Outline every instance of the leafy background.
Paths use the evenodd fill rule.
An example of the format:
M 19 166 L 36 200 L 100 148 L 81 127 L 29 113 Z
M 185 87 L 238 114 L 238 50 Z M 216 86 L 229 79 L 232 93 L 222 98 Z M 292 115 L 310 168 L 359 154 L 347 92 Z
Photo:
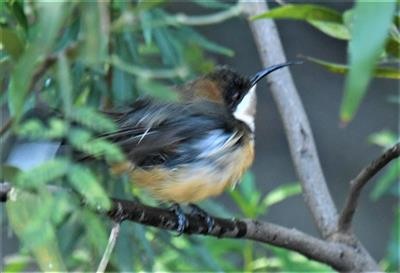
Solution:
M 184 11 L 194 14 L 236 11 L 236 4 L 207 0 L 187 4 L 158 1 L 131 3 L 118 1 L 108 2 L 45 3 L 24 1 L 8 1 L 1 4 L 1 99 L 3 125 L 12 119 L 12 127 L 2 136 L 3 152 L 6 137 L 11 131 L 31 140 L 56 140 L 65 137 L 70 145 L 103 160 L 87 166 L 75 163 L 67 150 L 63 157 L 57 157 L 25 172 L 3 164 L 2 175 L 19 190 L 14 193 L 18 201 L 7 203 L 7 209 L 2 208 L 2 225 L 17 235 L 19 243 L 15 251 L 1 250 L 5 273 L 36 269 L 64 271 L 94 271 L 104 250 L 111 222 L 95 212 L 109 207 L 108 195 L 129 198 L 135 195 L 149 203 L 154 203 L 146 194 L 131 186 L 126 177 L 114 177 L 101 162 L 114 162 L 124 159 L 117 146 L 93 137 L 98 133 L 112 129 L 115 125 L 96 111 L 124 107 L 142 95 L 154 96 L 164 100 L 177 99 L 169 87 L 211 70 L 215 64 L 228 63 L 247 75 L 259 69 L 256 51 L 244 21 L 236 18 L 224 24 L 205 27 L 191 27 L 193 17 L 183 17 L 176 13 Z M 347 181 L 380 150 L 370 146 L 387 147 L 397 139 L 395 113 L 398 106 L 398 97 L 393 79 L 399 79 L 398 64 L 398 9 L 394 17 L 394 6 L 360 2 L 352 9 L 351 5 L 324 6 L 308 5 L 273 5 L 275 9 L 261 16 L 289 20 L 279 24 L 284 46 L 315 37 L 301 48 L 286 48 L 289 57 L 294 59 L 299 53 L 318 65 L 292 69 L 313 125 L 323 164 L 327 169 L 328 180 L 334 183 L 330 186 L 339 205 L 343 198 L 336 188 L 346 188 Z M 177 237 L 170 233 L 125 222 L 109 267 L 113 271 L 239 271 L 330 271 L 326 267 L 289 251 L 253 243 L 200 237 Z M 200 205 L 216 215 L 274 219 L 291 226 L 310 231 L 310 216 L 298 213 L 294 207 L 303 207 L 291 165 L 279 118 L 269 96 L 261 92 L 257 137 L 257 158 L 254 168 L 256 178 L 248 173 L 239 188 L 218 201 L 207 201 Z M 370 193 L 371 200 L 384 200 L 389 211 L 397 191 L 399 160 L 382 174 Z M 375 236 L 387 238 L 389 242 L 382 264 L 387 271 L 396 269 L 399 211 L 395 209 L 392 235 Z M 49 120 L 23 118 L 31 108 L 45 105 L 58 109 L 66 118 L 56 115 Z M 389 79 L 367 89 L 368 73 Z M 365 45 L 365 30 L 383 35 L 367 38 L 378 42 L 369 50 Z M 315 80 L 315 73 L 324 69 L 341 73 L 350 72 L 348 77 L 332 74 L 320 74 L 320 81 Z M 347 65 L 345 47 L 354 30 L 360 36 L 349 41 L 349 60 Z M 45 185 L 72 188 L 73 192 L 49 190 Z M 362 149 L 368 149 L 369 155 L 348 148 L 358 143 Z M 88 205 L 83 210 L 79 204 L 82 197 Z M 339 56 L 339 61 L 329 59 L 333 52 Z M 243 39 L 231 32 L 242 30 Z M 266 165 L 276 170 L 265 174 Z M 382 201 L 372 206 L 383 210 Z M 363 66 L 357 66 L 361 57 L 366 61 Z M 384 67 L 373 71 L 375 62 Z M 346 166 L 357 157 L 356 165 Z M 367 221 L 373 226 L 370 215 L 366 215 Z M 303 21 L 301 26 L 290 19 Z M 385 226 L 379 233 L 388 233 Z M 334 81 L 332 89 L 325 87 Z M 339 122 L 348 126 L 340 129 Z M 343 100 L 340 92 L 344 88 Z

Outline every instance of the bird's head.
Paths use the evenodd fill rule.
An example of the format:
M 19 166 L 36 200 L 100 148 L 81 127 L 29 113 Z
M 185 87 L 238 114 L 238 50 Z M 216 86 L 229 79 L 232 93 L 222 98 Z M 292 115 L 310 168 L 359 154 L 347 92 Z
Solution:
M 195 93 L 194 95 L 200 98 L 205 98 L 225 105 L 229 111 L 233 114 L 235 118 L 245 122 L 254 131 L 254 120 L 256 105 L 256 92 L 255 94 L 256 85 L 262 78 L 274 71 L 292 64 L 295 64 L 295 61 L 271 66 L 258 72 L 251 76 L 245 76 L 225 66 L 218 67 L 212 72 L 204 76 L 193 82 L 191 88 Z

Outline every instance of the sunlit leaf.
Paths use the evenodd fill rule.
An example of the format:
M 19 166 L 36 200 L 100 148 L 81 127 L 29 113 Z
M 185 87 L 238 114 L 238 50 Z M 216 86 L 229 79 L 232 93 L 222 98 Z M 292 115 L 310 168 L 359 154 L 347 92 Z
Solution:
M 301 4 L 288 4 L 270 10 L 262 14 L 257 15 L 251 18 L 253 20 L 269 18 L 295 19 L 302 20 L 314 20 L 332 22 L 341 22 L 342 20 L 340 13 L 334 10 L 321 5 Z
M 392 132 L 387 130 L 385 130 L 371 134 L 368 138 L 368 141 L 373 144 L 380 146 L 384 148 L 388 148 L 394 144 L 399 138 L 396 134 Z
M 358 108 L 365 93 L 376 63 L 383 50 L 383 47 L 388 34 L 396 6 L 396 1 L 392 0 L 391 1 L 379 2 L 357 1 L 354 11 L 354 19 L 353 26 L 351 31 L 352 35 L 349 45 L 349 56 L 350 70 L 347 77 L 345 85 L 345 89 L 340 111 L 340 117 L 342 121 L 346 123 L 350 121 L 353 117 Z M 381 18 L 378 20 L 375 18 Z
M 106 210 L 110 209 L 111 205 L 110 200 L 94 174 L 89 168 L 79 165 L 73 165 L 70 169 L 68 173 L 68 180 L 72 185 L 80 194 L 84 196 L 87 203 L 92 207 L 101 210 Z
M 326 22 L 314 20 L 308 20 L 309 25 L 310 24 L 325 34 L 332 37 L 337 39 L 346 40 L 350 39 L 350 34 L 349 30 L 345 25 L 338 23 L 330 22 Z
M 350 66 L 341 64 L 333 63 L 314 58 L 310 57 L 304 57 L 308 60 L 319 65 L 320 65 L 329 71 L 335 73 L 344 74 L 348 73 L 349 69 L 349 67 Z M 400 71 L 398 68 L 392 67 L 376 67 L 373 72 L 373 76 L 377 78 L 398 79 L 400 79 Z
M 299 183 L 294 183 L 290 184 L 286 184 L 279 186 L 267 194 L 262 201 L 263 208 L 267 208 L 284 200 L 295 195 L 297 195 L 301 193 L 301 187 Z

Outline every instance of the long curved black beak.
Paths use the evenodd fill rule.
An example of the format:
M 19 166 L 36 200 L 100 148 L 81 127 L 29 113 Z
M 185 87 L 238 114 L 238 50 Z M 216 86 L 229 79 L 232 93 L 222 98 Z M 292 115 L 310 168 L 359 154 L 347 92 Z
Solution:
M 304 63 L 300 61 L 294 61 L 292 62 L 288 62 L 280 64 L 270 66 L 258 72 L 253 76 L 250 79 L 251 86 L 253 86 L 259 81 L 267 75 L 277 70 L 290 65 L 300 64 Z

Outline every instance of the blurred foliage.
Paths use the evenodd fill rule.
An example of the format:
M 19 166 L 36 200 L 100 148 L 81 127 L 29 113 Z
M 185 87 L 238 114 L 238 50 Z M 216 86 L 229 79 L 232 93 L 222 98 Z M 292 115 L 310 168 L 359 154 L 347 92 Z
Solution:
M 354 7 L 341 13 L 333 9 L 322 5 L 306 4 L 286 4 L 254 17 L 252 19 L 263 19 L 267 18 L 299 20 L 305 21 L 323 33 L 333 38 L 348 41 L 348 65 L 339 64 L 308 57 L 304 57 L 309 61 L 313 62 L 334 73 L 347 74 L 340 112 L 340 118 L 342 122 L 347 123 L 353 119 L 366 93 L 368 85 L 372 76 L 399 80 L 400 76 L 399 64 L 400 58 L 400 41 L 399 8 L 398 1 L 390 0 L 381 2 L 377 1 L 357 0 Z M 394 66 L 388 65 L 394 62 Z
M 105 248 L 111 221 L 101 213 L 110 207 L 110 195 L 132 200 L 134 195 L 143 197 L 149 205 L 156 202 L 129 183 L 127 176 L 117 177 L 104 168 L 105 163 L 122 161 L 124 156 L 118 147 L 103 139 L 96 138 L 97 134 L 114 129 L 116 125 L 99 111 L 127 106 L 140 96 L 146 95 L 165 100 L 176 100 L 177 96 L 168 86 L 181 83 L 213 69 L 214 63 L 208 56 L 215 53 L 233 57 L 233 51 L 209 40 L 190 26 L 192 18 L 168 12 L 168 3 L 164 1 L 38 1 L 6 0 L 0 4 L 0 81 L 1 87 L 0 106 L 9 110 L 12 131 L 27 140 L 62 141 L 75 150 L 65 149 L 63 157 L 58 156 L 28 170 L 20 170 L 14 166 L 2 165 L 1 176 L 14 186 L 6 206 L 7 220 L 20 242 L 19 252 L 4 257 L 4 272 L 21 272 L 29 270 L 54 271 L 95 271 Z M 311 261 L 300 255 L 289 251 L 237 240 L 222 240 L 200 236 L 176 236 L 172 233 L 131 223 L 124 223 L 108 268 L 111 271 L 288 271 L 294 269 L 308 271 L 331 271 L 328 267 Z M 266 214 L 271 206 L 301 192 L 298 183 L 282 185 L 263 197 L 256 187 L 253 178 L 249 173 L 232 196 L 241 213 L 235 214 L 215 203 L 206 200 L 202 206 L 213 214 L 226 217 L 243 216 L 256 218 Z M 230 16 L 237 14 L 238 6 L 214 0 L 192 2 L 204 9 Z M 78 163 L 73 155 L 76 150 L 98 160 L 88 164 Z M 37 115 L 31 109 L 49 110 L 53 116 L 49 119 L 25 117 Z

